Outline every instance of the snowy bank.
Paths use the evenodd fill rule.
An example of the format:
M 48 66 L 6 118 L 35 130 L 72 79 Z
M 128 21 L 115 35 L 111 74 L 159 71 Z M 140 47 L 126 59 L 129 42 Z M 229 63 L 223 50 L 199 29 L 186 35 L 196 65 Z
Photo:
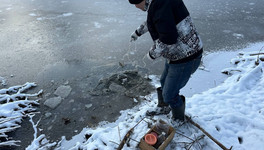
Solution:
M 193 95 L 192 97 L 187 97 L 186 112 L 196 122 L 200 125 L 215 138 L 228 148 L 232 146 L 234 150 L 254 150 L 264 146 L 264 101 L 263 96 L 264 92 L 263 88 L 264 82 L 263 66 L 264 55 L 255 55 L 263 51 L 260 50 L 264 43 L 259 43 L 245 49 L 241 52 L 237 52 L 237 57 L 231 60 L 232 67 L 221 69 L 223 73 L 227 74 L 227 78 L 222 84 L 207 91 Z M 146 111 L 155 109 L 157 102 L 157 97 L 156 92 L 144 97 L 145 101 L 132 109 L 121 111 L 121 116 L 114 123 L 102 122 L 97 128 L 84 128 L 82 132 L 74 137 L 70 141 L 62 140 L 57 150 L 71 149 L 74 150 L 82 149 L 89 150 L 97 149 L 102 150 L 112 150 L 117 148 L 124 135 L 136 124 L 143 118 L 145 119 L 137 125 L 132 134 L 128 143 L 124 146 L 123 150 L 133 150 L 138 148 L 137 145 L 141 138 L 159 118 L 171 124 L 176 129 L 176 133 L 172 142 L 168 145 L 167 150 L 180 149 L 201 149 L 206 150 L 217 149 L 221 149 L 207 137 L 199 138 L 204 134 L 188 122 L 179 123 L 170 120 L 172 114 L 152 117 L 145 117 Z M 155 87 L 159 86 L 158 80 L 158 76 L 150 76 Z M 192 80 L 199 80 L 199 76 L 195 76 Z M 225 52 L 227 57 L 229 52 Z M 213 73 L 210 78 L 214 78 Z M 199 86 L 204 86 L 201 82 Z M 202 80 L 204 83 L 206 80 Z
M 25 117 L 31 113 L 36 111 L 36 107 L 35 109 L 34 106 L 39 105 L 38 100 L 32 99 L 42 94 L 42 90 L 37 93 L 33 94 L 29 94 L 25 93 L 24 92 L 31 88 L 36 86 L 36 84 L 34 83 L 25 83 L 24 85 L 20 85 L 11 87 L 7 89 L 0 89 L 0 148 L 3 146 L 18 146 L 20 141 L 16 141 L 11 139 L 13 138 L 8 136 L 8 133 L 15 130 L 15 129 L 20 128 L 20 124 L 22 121 L 23 117 Z

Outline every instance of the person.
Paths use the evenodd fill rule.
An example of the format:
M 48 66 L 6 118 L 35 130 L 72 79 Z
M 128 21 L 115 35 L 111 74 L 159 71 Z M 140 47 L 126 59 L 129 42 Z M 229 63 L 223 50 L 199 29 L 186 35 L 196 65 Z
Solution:
M 142 10 L 147 12 L 147 20 L 134 31 L 131 35 L 131 41 L 135 41 L 142 35 L 147 32 L 149 32 L 154 42 L 147 55 L 152 61 L 160 57 L 165 58 L 165 67 L 160 79 L 161 87 L 157 89 L 158 95 L 158 107 L 165 107 L 167 104 L 171 108 L 173 120 L 179 120 L 183 121 L 185 118 L 185 96 L 179 95 L 180 91 L 187 83 L 192 74 L 196 71 L 200 64 L 202 58 L 203 46 L 200 36 L 198 34 L 188 10 L 182 0 L 129 0 L 130 3 Z

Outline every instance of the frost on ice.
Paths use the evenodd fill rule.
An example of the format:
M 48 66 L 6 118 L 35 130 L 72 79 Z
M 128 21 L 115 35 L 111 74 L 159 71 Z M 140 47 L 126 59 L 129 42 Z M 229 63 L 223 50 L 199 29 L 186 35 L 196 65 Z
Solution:
M 62 15 L 65 17 L 72 16 L 74 14 L 72 13 L 63 13 Z
M 7 85 L 6 80 L 5 78 L 0 76 L 0 82 L 2 86 L 6 86 Z

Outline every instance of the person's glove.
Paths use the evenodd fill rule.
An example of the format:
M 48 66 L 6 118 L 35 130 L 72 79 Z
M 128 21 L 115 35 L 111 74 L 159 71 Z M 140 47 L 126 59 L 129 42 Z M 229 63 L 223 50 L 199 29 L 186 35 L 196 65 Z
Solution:
M 148 56 L 148 57 L 150 60 L 154 60 L 159 57 L 160 57 L 163 50 L 160 46 L 160 44 L 156 42 L 159 42 L 157 41 L 156 40 L 154 44 L 149 51 Z
M 137 40 L 140 35 L 139 34 L 136 29 L 135 32 L 132 33 L 131 36 L 130 42 L 133 42 Z
M 156 60 L 155 59 L 155 58 L 151 56 L 150 52 L 149 52 L 146 54 L 148 59 L 152 61 Z
M 151 48 L 149 52 L 147 54 L 147 58 L 152 61 L 156 59 L 155 58 L 153 55 L 154 50 L 156 49 L 156 45 L 154 44 Z

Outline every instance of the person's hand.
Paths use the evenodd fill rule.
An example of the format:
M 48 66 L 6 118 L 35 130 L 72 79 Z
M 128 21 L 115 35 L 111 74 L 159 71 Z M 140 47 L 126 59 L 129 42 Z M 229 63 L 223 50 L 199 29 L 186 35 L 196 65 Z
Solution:
M 161 48 L 159 44 L 158 45 L 156 41 L 149 51 L 148 55 L 151 60 L 153 60 L 161 56 L 162 54 L 163 49 Z
M 156 59 L 152 57 L 149 51 L 147 54 L 146 54 L 148 59 L 152 61 L 154 61 Z
M 150 50 L 147 54 L 147 58 L 152 61 L 155 60 L 155 57 L 152 56 L 152 54 L 154 51 L 156 47 L 155 43 L 151 48 Z
M 139 36 L 137 33 L 137 30 L 131 34 L 131 37 L 130 42 L 133 42 L 137 40 Z

